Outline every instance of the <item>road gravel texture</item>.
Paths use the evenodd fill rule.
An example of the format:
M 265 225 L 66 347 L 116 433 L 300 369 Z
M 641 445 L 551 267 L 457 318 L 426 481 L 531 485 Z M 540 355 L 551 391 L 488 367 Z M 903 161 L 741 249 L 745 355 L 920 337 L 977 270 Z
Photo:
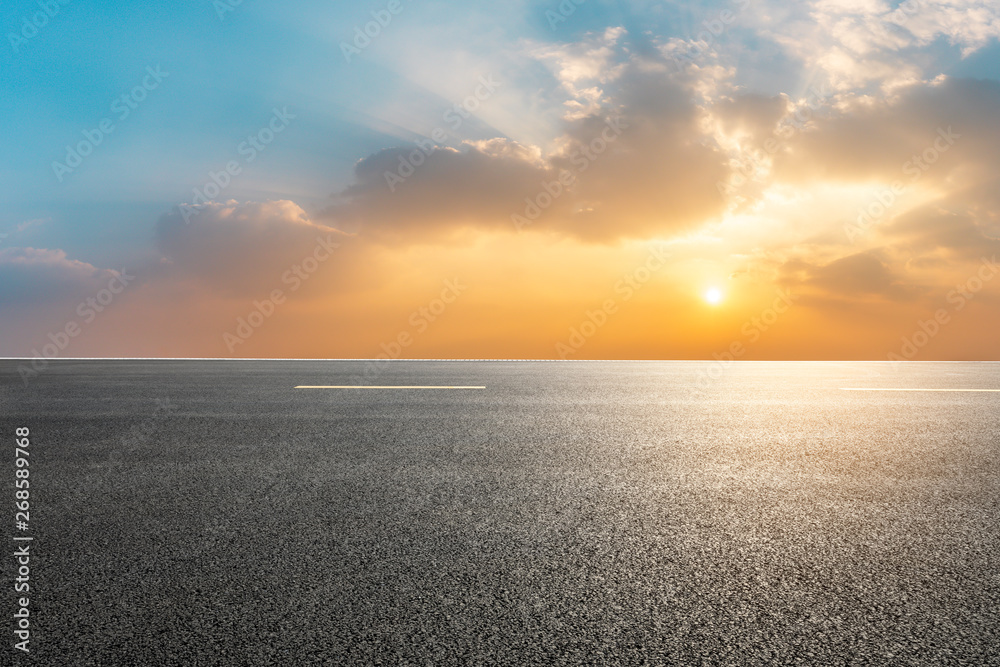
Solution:
M 392 362 L 373 372 L 358 361 L 55 361 L 24 385 L 14 360 L 0 361 L 0 430 L 13 451 L 14 428 L 29 427 L 32 435 L 32 654 L 21 655 L 9 630 L 0 665 L 1000 665 L 1000 392 L 844 392 L 843 387 L 1000 389 L 1000 363 Z M 375 385 L 483 385 L 484 390 L 294 389 L 296 385 L 354 385 L 359 375 Z M 14 559 L 6 557 L 1 612 L 12 620 Z M 14 491 L 12 450 L 5 464 L 4 489 Z

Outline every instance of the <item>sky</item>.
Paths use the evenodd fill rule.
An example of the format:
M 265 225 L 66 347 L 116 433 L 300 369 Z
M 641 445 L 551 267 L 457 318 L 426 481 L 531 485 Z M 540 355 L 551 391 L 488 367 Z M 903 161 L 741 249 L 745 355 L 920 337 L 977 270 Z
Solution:
M 1000 360 L 1000 4 L 994 1 L 750 0 L 699 3 L 583 0 L 494 2 L 430 0 L 322 1 L 206 0 L 169 4 L 73 0 L 10 0 L 0 13 L 0 111 L 6 120 L 0 139 L 0 357 L 94 357 L 373 358 Z

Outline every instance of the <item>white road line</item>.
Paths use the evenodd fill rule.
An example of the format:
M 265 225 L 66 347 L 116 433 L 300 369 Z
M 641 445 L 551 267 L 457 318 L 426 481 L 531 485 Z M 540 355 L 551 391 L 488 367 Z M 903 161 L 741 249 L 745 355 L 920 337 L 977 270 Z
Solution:
M 885 391 L 908 392 L 1000 392 L 1000 389 L 961 389 L 939 388 L 841 388 L 841 390 L 848 391 Z
M 486 386 L 377 386 L 355 385 L 347 385 L 345 386 L 296 386 L 295 389 L 448 389 L 479 390 L 486 389 Z

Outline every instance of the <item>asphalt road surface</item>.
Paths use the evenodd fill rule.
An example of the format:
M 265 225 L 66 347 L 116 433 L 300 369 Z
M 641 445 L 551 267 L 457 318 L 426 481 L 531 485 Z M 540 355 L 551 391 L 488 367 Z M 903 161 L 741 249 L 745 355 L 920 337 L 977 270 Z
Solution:
M 30 535 L 30 655 L 14 649 L 16 558 L 5 556 L 0 611 L 7 619 L 0 664 L 77 665 L 640 665 L 645 664 L 1000 665 L 1000 391 L 941 391 L 1000 389 L 1000 364 L 605 362 L 394 362 L 374 369 L 361 362 L 209 361 L 55 361 L 25 385 L 13 360 L 0 361 L 0 430 L 6 443 L 3 488 L 13 501 L 15 428 L 30 428 L 30 528 L 16 530 L 14 502 L 4 502 L 8 554 Z M 485 387 L 481 389 L 295 389 L 356 384 Z

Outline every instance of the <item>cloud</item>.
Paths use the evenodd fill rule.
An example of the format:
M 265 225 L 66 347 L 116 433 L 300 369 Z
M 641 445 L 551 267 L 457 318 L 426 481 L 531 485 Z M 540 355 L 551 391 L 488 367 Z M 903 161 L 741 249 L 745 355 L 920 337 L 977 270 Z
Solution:
M 917 290 L 932 282 L 952 279 L 946 264 L 974 262 L 999 250 L 1000 226 L 996 211 L 1000 208 L 1000 183 L 995 176 L 1000 168 L 1000 129 L 995 120 L 1000 114 L 1000 84 L 993 81 L 942 78 L 935 82 L 916 84 L 899 89 L 890 99 L 847 105 L 837 115 L 815 118 L 808 128 L 791 138 L 774 159 L 772 182 L 799 190 L 840 185 L 847 192 L 865 190 L 867 198 L 843 218 L 828 212 L 817 213 L 812 227 L 820 230 L 823 224 L 854 225 L 858 210 L 868 210 L 876 200 L 885 212 L 862 241 L 885 249 L 878 259 L 893 268 L 895 284 L 909 283 Z M 889 298 L 906 296 L 883 281 L 881 292 Z M 826 250 L 840 253 L 847 238 L 843 234 Z M 894 182 L 902 194 L 885 199 L 885 194 Z M 877 268 L 869 258 L 867 278 L 873 279 Z M 860 285 L 844 276 L 844 284 L 860 289 Z
M 936 38 L 945 37 L 952 44 L 961 47 L 963 56 L 967 56 L 1000 36 L 1000 7 L 988 0 L 907 0 L 885 15 L 886 20 L 898 25 L 911 35 L 915 44 L 921 46 L 930 45 Z
M 23 232 L 30 228 L 40 226 L 51 221 L 51 218 L 40 218 L 38 219 L 34 219 L 21 222 L 16 227 L 16 231 L 19 233 Z
M 612 242 L 624 238 L 651 238 L 693 228 L 724 210 L 717 184 L 726 174 L 725 157 L 702 132 L 700 114 L 689 89 L 671 79 L 664 65 L 631 56 L 623 66 L 601 72 L 606 90 L 593 97 L 601 103 L 585 114 L 570 113 L 564 120 L 564 130 L 547 151 L 505 138 L 465 143 L 461 150 L 446 148 L 393 148 L 365 158 L 355 166 L 355 180 L 318 219 L 372 238 L 410 241 L 467 227 L 514 230 L 518 215 L 522 229 L 553 232 L 597 242 Z
M 915 260 L 929 261 L 937 258 L 943 261 L 975 261 L 985 256 L 992 256 L 1000 252 L 1000 179 L 993 179 L 957 191 L 900 215 L 883 229 L 883 235 L 895 245 L 908 251 Z
M 341 227 L 383 240 L 404 237 L 410 240 L 457 227 L 511 227 L 510 215 L 523 206 L 522 198 L 536 194 L 543 182 L 556 176 L 550 168 L 538 160 L 538 151 L 505 139 L 496 139 L 486 142 L 466 143 L 463 150 L 437 147 L 426 153 L 419 149 L 397 148 L 382 151 L 360 161 L 355 168 L 355 182 L 340 195 L 341 202 L 326 210 L 320 217 Z M 400 174 L 406 177 L 401 183 L 394 180 Z
M 983 177 L 996 171 L 1000 146 L 1000 126 L 995 122 L 1000 110 L 1000 83 L 982 80 L 941 78 L 933 83 L 919 83 L 900 89 L 891 97 L 877 101 L 855 101 L 838 114 L 815 119 L 809 128 L 793 137 L 775 158 L 775 177 L 780 181 L 801 183 L 805 181 L 825 179 L 852 181 L 880 180 L 889 183 L 897 179 L 910 180 L 914 174 L 905 171 L 909 162 L 936 148 L 942 159 L 930 169 L 920 167 L 922 184 L 947 181 L 953 170 L 960 167 L 966 177 Z M 948 135 L 942 142 L 941 130 Z
M 846 256 L 821 265 L 815 265 L 801 259 L 788 261 L 781 268 L 783 283 L 794 288 L 807 287 L 818 291 L 821 295 L 838 297 L 854 300 L 862 300 L 873 297 L 893 301 L 910 301 L 921 292 L 916 287 L 909 285 L 892 271 L 885 257 L 878 251 L 867 251 Z
M 264 294 L 281 286 L 281 278 L 288 269 L 313 255 L 318 247 L 323 249 L 346 242 L 350 236 L 338 230 L 312 221 L 303 209 L 293 202 L 285 200 L 239 203 L 233 200 L 224 203 L 212 202 L 200 205 L 178 207 L 161 217 L 156 226 L 156 243 L 165 260 L 161 270 L 176 278 L 195 278 L 223 291 L 235 294 Z M 346 253 L 338 253 L 332 264 L 341 264 Z
M 784 46 L 790 54 L 803 62 L 805 71 L 822 71 L 834 88 L 844 91 L 861 89 L 872 85 L 889 89 L 900 84 L 921 80 L 936 61 L 923 53 L 940 39 L 959 48 L 964 58 L 1000 36 L 1000 8 L 991 0 L 908 0 L 902 3 L 890 3 L 879 0 L 814 0 L 800 5 L 775 4 L 758 13 L 761 34 Z
M 789 99 L 783 95 L 771 96 L 749 93 L 742 93 L 721 100 L 711 107 L 711 113 L 718 121 L 722 132 L 727 135 L 743 135 L 749 138 L 754 145 L 759 145 L 774 132 L 779 122 L 789 111 Z
M 84 262 L 70 259 L 65 251 L 58 249 L 44 249 L 12 247 L 0 249 L 0 284 L 4 285 L 0 297 L 0 307 L 11 305 L 24 305 L 44 301 L 58 302 L 76 299 L 104 288 L 118 272 L 99 268 Z
M 581 41 L 567 44 L 548 44 L 534 48 L 531 53 L 533 57 L 550 68 L 554 77 L 570 98 L 563 103 L 567 110 L 563 118 L 578 119 L 598 111 L 602 103 L 607 101 L 603 87 L 620 75 L 626 66 L 619 43 L 626 34 L 622 27 L 610 27 L 603 32 L 588 34 Z

